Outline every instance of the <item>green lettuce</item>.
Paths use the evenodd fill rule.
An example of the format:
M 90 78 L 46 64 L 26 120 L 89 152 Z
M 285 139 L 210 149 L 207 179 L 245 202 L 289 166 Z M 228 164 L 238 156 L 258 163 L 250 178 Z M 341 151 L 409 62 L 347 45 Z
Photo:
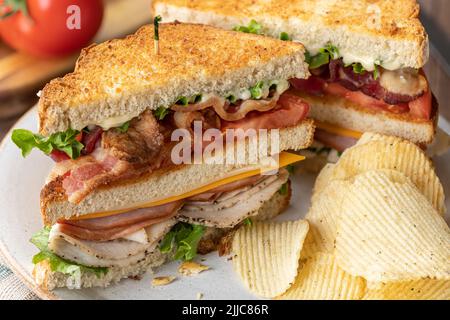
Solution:
M 166 235 L 161 242 L 159 248 L 162 253 L 170 253 L 175 247 L 176 249 L 173 259 L 177 260 L 182 260 L 186 261 L 191 260 L 196 256 L 198 244 L 205 231 L 205 227 L 204 226 L 185 223 L 180 222 L 175 225 Z
M 46 154 L 50 154 L 54 150 L 58 150 L 67 154 L 70 158 L 75 159 L 79 157 L 84 146 L 81 142 L 77 140 L 77 136 L 81 133 L 77 130 L 69 129 L 64 132 L 55 133 L 48 137 L 43 136 L 24 129 L 15 129 L 12 133 L 11 140 L 22 150 L 22 156 L 25 157 L 30 154 L 33 148 L 37 148 Z
M 308 64 L 310 69 L 315 69 L 327 64 L 331 61 L 330 60 L 338 59 L 340 56 L 338 48 L 334 46 L 331 44 L 327 44 L 325 47 L 319 50 L 319 53 L 313 56 L 307 51 L 305 55 L 305 59 Z
M 169 109 L 161 106 L 162 107 L 159 107 L 153 112 L 155 117 L 159 120 L 163 120 L 169 113 Z
M 39 253 L 33 256 L 32 261 L 34 265 L 42 261 L 46 260 L 49 262 L 51 270 L 54 272 L 61 272 L 61 273 L 73 276 L 77 276 L 84 272 L 90 272 L 94 273 L 98 277 L 100 277 L 108 272 L 108 268 L 92 267 L 88 267 L 77 264 L 63 259 L 51 252 L 48 246 L 50 227 L 45 227 L 45 228 L 33 235 L 29 242 L 34 244 L 40 251 Z
M 124 133 L 126 133 L 128 130 L 130 125 L 130 121 L 126 121 L 128 122 L 123 123 L 121 126 L 116 128 L 119 132 Z
M 262 34 L 262 25 L 261 25 L 254 20 L 251 20 L 248 26 L 236 26 L 232 29 L 235 31 L 237 31 L 247 33 L 258 34 Z

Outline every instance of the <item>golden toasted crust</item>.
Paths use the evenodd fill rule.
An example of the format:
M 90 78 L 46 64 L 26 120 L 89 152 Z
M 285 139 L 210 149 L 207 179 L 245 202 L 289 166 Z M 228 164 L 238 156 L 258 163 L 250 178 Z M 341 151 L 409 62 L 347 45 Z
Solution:
M 122 39 L 113 40 L 97 45 L 93 45 L 83 50 L 79 58 L 74 72 L 50 82 L 43 90 L 39 103 L 40 133 L 46 135 L 71 128 L 81 130 L 85 125 L 96 124 L 105 119 L 120 116 L 133 117 L 137 116 L 147 109 L 153 110 L 161 106 L 169 107 L 182 95 L 188 96 L 198 93 L 211 93 L 224 94 L 235 88 L 249 87 L 260 80 L 269 80 L 269 76 L 290 78 L 295 75 L 303 78 L 309 75 L 307 66 L 304 62 L 304 46 L 294 43 L 287 44 L 281 41 L 251 34 L 237 34 L 233 32 L 202 25 L 173 23 L 160 25 L 159 38 L 159 54 L 154 53 L 154 26 L 144 26 L 134 34 Z
M 265 1 L 243 0 L 229 0 L 225 1 L 217 0 L 156 0 L 152 2 L 154 8 L 160 3 L 202 11 L 209 11 L 228 16 L 251 18 L 266 16 L 276 17 L 285 20 L 295 17 L 304 21 L 316 20 L 322 24 L 331 27 L 338 25 L 347 27 L 354 32 L 413 40 L 426 34 L 418 18 L 419 12 L 419 6 L 415 0 L 403 0 L 399 1 L 385 0 L 315 0 Z M 369 13 L 380 11 L 381 23 L 381 28 L 370 28 L 367 22 Z
M 243 0 L 230 0 L 226 1 L 214 0 L 207 1 L 199 0 L 154 0 L 153 5 L 154 13 L 162 15 L 165 19 L 209 24 L 228 29 L 236 25 L 246 24 L 253 18 L 262 25 L 264 34 L 278 38 L 281 32 L 287 32 L 294 40 L 303 43 L 307 49 L 313 52 L 324 46 L 327 42 L 331 42 L 339 48 L 343 57 L 351 62 L 360 62 L 366 67 L 373 67 L 374 61 L 381 61 L 384 67 L 391 70 L 406 67 L 420 68 L 425 64 L 428 58 L 428 37 L 419 19 L 419 6 L 415 0 L 315 0 L 265 1 Z

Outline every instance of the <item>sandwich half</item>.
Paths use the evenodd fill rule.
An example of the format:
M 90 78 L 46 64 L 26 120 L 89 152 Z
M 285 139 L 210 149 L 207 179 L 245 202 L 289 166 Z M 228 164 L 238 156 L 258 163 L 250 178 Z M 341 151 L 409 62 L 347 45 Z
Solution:
M 198 252 L 205 253 L 216 249 L 223 236 L 251 219 L 267 219 L 281 213 L 288 205 L 291 192 L 287 167 L 303 158 L 284 151 L 308 148 L 313 141 L 314 124 L 307 116 L 310 107 L 302 98 L 289 92 L 290 78 L 307 78 L 309 74 L 303 45 L 292 42 L 287 44 L 279 40 L 194 24 L 171 23 L 159 25 L 159 50 L 155 49 L 153 26 L 146 26 L 124 39 L 110 41 L 84 49 L 73 73 L 52 81 L 42 90 L 39 103 L 39 134 L 18 128 L 11 136 L 25 157 L 34 148 L 41 150 L 56 162 L 41 192 L 41 212 L 45 228 L 34 236 L 32 241 L 41 251 L 32 259 L 35 264 L 33 274 L 38 284 L 48 289 L 59 287 L 77 288 L 108 285 L 124 278 L 136 277 L 170 259 L 191 260 Z M 244 161 L 227 161 L 229 154 L 202 153 L 203 159 L 197 164 L 195 151 L 206 151 L 213 143 L 204 137 L 209 130 L 217 134 L 214 143 L 223 144 L 219 138 L 238 129 L 254 131 L 255 135 L 232 137 L 231 156 L 244 155 Z M 259 161 L 249 161 L 260 138 L 266 138 L 258 148 Z M 182 142 L 183 161 L 173 160 Z M 186 133 L 185 139 L 173 138 L 176 132 Z M 200 124 L 201 141 L 195 137 Z
M 291 79 L 292 91 L 310 104 L 312 118 L 317 121 L 316 140 L 322 143 L 311 150 L 327 150 L 331 147 L 341 151 L 355 143 L 362 133 L 368 131 L 402 137 L 423 146 L 430 144 L 434 138 L 437 122 L 438 108 L 422 68 L 428 59 L 429 51 L 428 37 L 419 19 L 419 6 L 415 0 L 388 0 L 370 1 L 366 0 L 314 1 L 297 0 L 287 1 L 263 1 L 257 2 L 249 0 L 214 1 L 189 0 L 155 0 L 153 4 L 154 12 L 167 19 L 208 24 L 231 30 L 260 34 L 304 44 L 307 50 L 307 60 L 312 76 L 308 79 Z

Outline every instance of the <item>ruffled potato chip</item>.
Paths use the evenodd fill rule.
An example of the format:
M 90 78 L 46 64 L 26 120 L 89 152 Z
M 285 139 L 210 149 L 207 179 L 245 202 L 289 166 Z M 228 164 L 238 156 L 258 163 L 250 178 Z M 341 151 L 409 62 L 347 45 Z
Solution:
M 360 277 L 355 277 L 347 273 L 338 266 L 333 255 L 324 253 L 318 253 L 306 260 L 300 269 L 295 282 L 289 290 L 277 299 L 300 300 L 353 300 L 362 298 L 365 291 L 365 280 Z
M 421 279 L 419 280 L 396 282 L 381 284 L 374 289 L 368 289 L 363 299 L 368 300 L 450 300 L 450 280 Z
M 338 222 L 341 213 L 342 201 L 345 195 L 345 191 L 349 188 L 350 183 L 346 181 L 340 181 L 336 180 L 327 184 L 321 192 L 313 196 L 312 200 L 312 204 L 305 218 L 310 223 L 310 232 L 308 233 L 302 253 L 302 257 L 311 257 L 315 252 L 333 253 L 334 249 Z
M 420 148 L 414 144 L 395 137 L 387 137 L 379 135 L 373 135 L 372 139 L 348 149 L 343 155 L 330 174 L 326 173 L 330 180 L 348 180 L 360 174 L 371 170 L 386 169 L 396 170 L 401 172 L 407 176 L 442 216 L 446 212 L 445 203 L 445 197 L 443 187 L 436 174 L 432 163 Z
M 424 278 L 450 279 L 450 231 L 445 221 L 436 211 L 429 202 L 406 176 L 396 171 L 388 170 L 368 171 L 356 177 L 354 182 L 347 191 L 342 207 L 342 214 L 339 222 L 336 240 L 336 258 L 340 266 L 349 273 L 355 276 L 361 276 L 372 282 L 406 281 Z
M 292 222 L 273 223 L 265 222 L 255 222 L 250 226 L 244 226 L 239 229 L 234 236 L 232 244 L 233 260 L 233 267 L 244 283 L 249 290 L 259 296 L 269 298 L 275 297 L 282 294 L 291 286 L 295 279 L 299 263 L 300 255 L 304 240 L 309 229 L 308 221 L 303 220 Z

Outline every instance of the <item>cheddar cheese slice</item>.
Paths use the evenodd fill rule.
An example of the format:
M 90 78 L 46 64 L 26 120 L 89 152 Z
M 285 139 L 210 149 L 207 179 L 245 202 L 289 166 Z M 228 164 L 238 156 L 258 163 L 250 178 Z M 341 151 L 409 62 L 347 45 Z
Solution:
M 266 169 L 262 168 L 256 168 L 253 166 L 247 171 L 243 170 L 241 173 L 219 180 L 198 188 L 192 190 L 182 194 L 172 196 L 167 198 L 138 205 L 124 209 L 120 209 L 102 212 L 93 213 L 73 218 L 72 220 L 80 220 L 104 217 L 123 213 L 143 208 L 157 206 L 187 198 L 206 192 L 209 190 L 240 180 L 263 173 Z M 279 154 L 278 169 L 306 159 L 304 157 L 296 154 L 285 152 Z
M 322 122 L 315 120 L 316 127 L 323 130 L 336 135 L 348 137 L 356 139 L 360 139 L 363 133 L 356 131 L 339 127 L 329 123 Z

